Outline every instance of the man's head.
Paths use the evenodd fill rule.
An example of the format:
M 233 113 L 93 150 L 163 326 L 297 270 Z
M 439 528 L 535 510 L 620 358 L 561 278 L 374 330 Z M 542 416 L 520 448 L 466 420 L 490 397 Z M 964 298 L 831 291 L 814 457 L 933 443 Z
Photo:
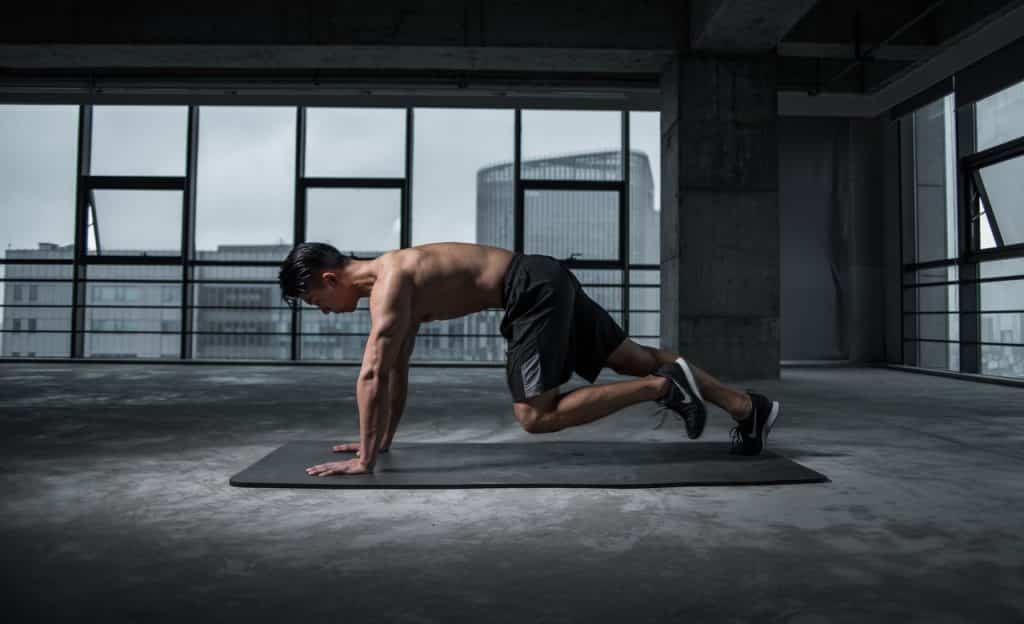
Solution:
M 319 308 L 326 314 L 332 312 L 349 312 L 355 310 L 360 295 L 345 270 L 354 257 L 344 255 L 331 245 L 322 243 L 302 243 L 294 247 L 282 263 L 279 275 L 279 281 L 283 299 L 292 306 L 300 299 Z

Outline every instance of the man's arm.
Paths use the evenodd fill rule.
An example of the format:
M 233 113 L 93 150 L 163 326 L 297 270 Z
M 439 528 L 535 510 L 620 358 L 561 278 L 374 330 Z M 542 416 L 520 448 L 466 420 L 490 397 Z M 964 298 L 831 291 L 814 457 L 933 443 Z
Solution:
M 408 384 L 409 363 L 414 347 L 419 326 L 417 322 L 410 330 L 403 343 L 401 356 L 390 377 L 388 393 L 389 397 L 389 420 L 380 451 L 389 450 L 405 407 Z
M 401 355 L 403 340 L 412 323 L 410 311 L 413 286 L 407 276 L 396 270 L 391 272 L 375 285 L 370 297 L 371 331 L 367 341 L 356 391 L 359 412 L 360 434 L 360 461 L 366 467 L 372 469 L 388 425 L 388 387 L 392 372 Z

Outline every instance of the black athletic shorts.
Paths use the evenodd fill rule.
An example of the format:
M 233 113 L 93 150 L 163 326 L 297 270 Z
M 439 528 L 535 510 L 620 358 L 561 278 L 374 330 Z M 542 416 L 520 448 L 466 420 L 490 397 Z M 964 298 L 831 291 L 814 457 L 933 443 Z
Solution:
M 575 275 L 558 260 L 550 256 L 515 253 L 503 280 L 503 302 L 504 314 L 499 329 L 508 342 L 506 357 L 507 379 L 514 401 L 521 402 L 567 382 L 574 371 L 591 384 L 595 381 L 610 355 L 626 338 L 624 331 L 604 309 L 585 294 Z

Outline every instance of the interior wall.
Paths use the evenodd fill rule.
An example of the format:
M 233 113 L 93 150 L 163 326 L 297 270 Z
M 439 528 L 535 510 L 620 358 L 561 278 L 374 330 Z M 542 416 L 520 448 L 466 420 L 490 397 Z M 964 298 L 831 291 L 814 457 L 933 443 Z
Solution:
M 781 117 L 778 124 L 779 148 L 779 178 L 781 291 L 780 296 L 781 360 L 819 360 L 846 359 L 847 353 L 841 328 L 840 284 L 842 263 L 838 261 L 836 238 L 840 176 L 837 170 L 846 135 L 843 131 L 847 124 L 846 119 Z
M 781 360 L 830 360 L 879 361 L 885 359 L 884 216 L 884 183 L 881 139 L 884 133 L 878 121 L 836 118 L 783 117 L 779 119 L 779 182 L 781 261 Z

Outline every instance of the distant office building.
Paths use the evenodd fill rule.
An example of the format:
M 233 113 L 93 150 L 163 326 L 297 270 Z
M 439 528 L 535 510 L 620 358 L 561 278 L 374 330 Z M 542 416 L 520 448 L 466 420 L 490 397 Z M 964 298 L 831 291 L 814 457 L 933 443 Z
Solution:
M 526 253 L 538 253 L 566 259 L 575 253 L 578 259 L 610 260 L 618 257 L 619 223 L 617 192 L 611 191 L 568 191 L 530 190 L 524 196 L 524 249 Z M 514 198 L 513 163 L 502 163 L 482 169 L 477 174 L 477 243 L 512 248 L 514 241 Z M 630 243 L 632 262 L 639 264 L 658 264 L 660 260 L 657 253 L 660 229 L 659 213 L 654 210 L 654 183 L 649 159 L 645 153 L 633 151 L 630 156 Z M 607 182 L 622 180 L 621 155 L 617 150 L 523 161 L 522 180 L 589 181 Z
M 573 257 L 583 260 L 613 260 L 618 258 L 620 233 L 618 193 L 613 191 L 528 190 L 524 196 L 524 251 L 565 259 Z M 502 163 L 479 170 L 477 177 L 478 214 L 477 219 L 477 241 L 483 244 L 512 248 L 514 243 L 514 172 L 512 163 Z M 629 216 L 631 264 L 659 264 L 660 213 L 655 211 L 654 182 L 649 158 L 645 153 L 634 151 L 630 154 Z M 618 150 L 561 156 L 523 161 L 521 179 L 528 180 L 605 182 L 622 180 L 621 154 Z M 630 289 L 630 310 L 652 310 L 630 313 L 630 335 L 657 336 L 660 332 L 659 296 L 657 288 L 640 288 Z M 592 270 L 580 271 L 588 294 L 606 309 L 621 325 L 623 302 L 621 288 L 609 286 L 586 288 L 588 283 L 615 285 L 623 282 L 622 270 Z M 655 272 L 632 271 L 630 278 L 632 283 L 659 283 L 661 277 Z

